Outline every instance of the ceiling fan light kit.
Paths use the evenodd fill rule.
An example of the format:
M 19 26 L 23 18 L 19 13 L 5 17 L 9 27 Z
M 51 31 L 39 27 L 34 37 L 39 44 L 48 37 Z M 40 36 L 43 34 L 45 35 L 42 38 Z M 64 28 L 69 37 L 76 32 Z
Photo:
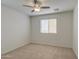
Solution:
M 39 12 L 40 10 L 40 5 L 39 4 L 35 4 L 33 8 L 33 10 Z
M 35 8 L 34 10 L 38 12 L 40 11 L 40 8 Z

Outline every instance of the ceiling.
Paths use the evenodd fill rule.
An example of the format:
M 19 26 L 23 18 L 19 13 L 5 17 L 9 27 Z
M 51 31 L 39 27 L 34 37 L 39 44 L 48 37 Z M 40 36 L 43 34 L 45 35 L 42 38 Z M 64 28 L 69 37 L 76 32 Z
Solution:
M 23 4 L 32 5 L 33 5 L 33 0 L 2 0 L 1 2 L 2 4 L 15 9 L 22 12 L 27 14 L 31 16 L 45 14 L 54 13 L 66 11 L 73 10 L 76 4 L 77 4 L 77 0 L 38 0 L 42 2 L 42 6 L 50 6 L 50 9 L 41 9 L 41 11 L 39 12 L 34 12 L 32 13 L 31 11 L 32 9 L 28 7 L 24 7 Z M 59 8 L 59 11 L 54 11 L 56 10 L 53 10 L 57 8 Z

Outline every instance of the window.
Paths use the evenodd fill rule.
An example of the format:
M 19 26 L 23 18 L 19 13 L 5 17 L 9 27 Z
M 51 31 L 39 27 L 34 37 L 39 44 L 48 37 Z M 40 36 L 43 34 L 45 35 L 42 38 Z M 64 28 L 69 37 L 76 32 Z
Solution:
M 48 20 L 41 20 L 40 23 L 40 32 L 43 33 L 56 33 L 57 32 L 56 29 L 56 19 L 50 19 Z

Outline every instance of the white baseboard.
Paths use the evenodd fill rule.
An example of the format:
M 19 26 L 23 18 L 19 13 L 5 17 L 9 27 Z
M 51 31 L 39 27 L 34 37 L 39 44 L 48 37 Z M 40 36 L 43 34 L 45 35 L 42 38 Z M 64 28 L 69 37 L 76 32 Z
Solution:
M 72 49 L 76 57 L 76 59 L 78 59 L 78 55 L 75 53 L 74 49 Z
M 8 51 L 1 53 L 1 55 L 7 54 L 13 51 L 26 45 L 30 44 L 30 42 L 28 42 L 28 43 L 20 45 L 17 47 L 13 49 L 8 50 Z
M 71 48 L 73 47 L 68 47 L 63 45 L 59 45 L 53 44 L 46 42 L 37 42 L 31 41 L 31 43 L 38 44 L 48 45 L 52 46 L 61 47 L 67 48 Z

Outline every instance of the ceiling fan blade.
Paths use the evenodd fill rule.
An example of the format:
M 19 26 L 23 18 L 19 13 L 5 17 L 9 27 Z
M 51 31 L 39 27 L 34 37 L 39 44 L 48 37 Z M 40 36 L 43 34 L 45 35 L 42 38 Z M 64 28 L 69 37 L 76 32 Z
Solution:
M 37 0 L 34 0 L 34 4 L 38 3 L 37 2 Z
M 28 7 L 33 7 L 28 5 L 23 5 L 23 6 Z
M 40 7 L 43 9 L 51 8 L 48 6 L 42 6 L 44 7 Z
M 32 12 L 36 11 L 34 10 L 30 11 Z

